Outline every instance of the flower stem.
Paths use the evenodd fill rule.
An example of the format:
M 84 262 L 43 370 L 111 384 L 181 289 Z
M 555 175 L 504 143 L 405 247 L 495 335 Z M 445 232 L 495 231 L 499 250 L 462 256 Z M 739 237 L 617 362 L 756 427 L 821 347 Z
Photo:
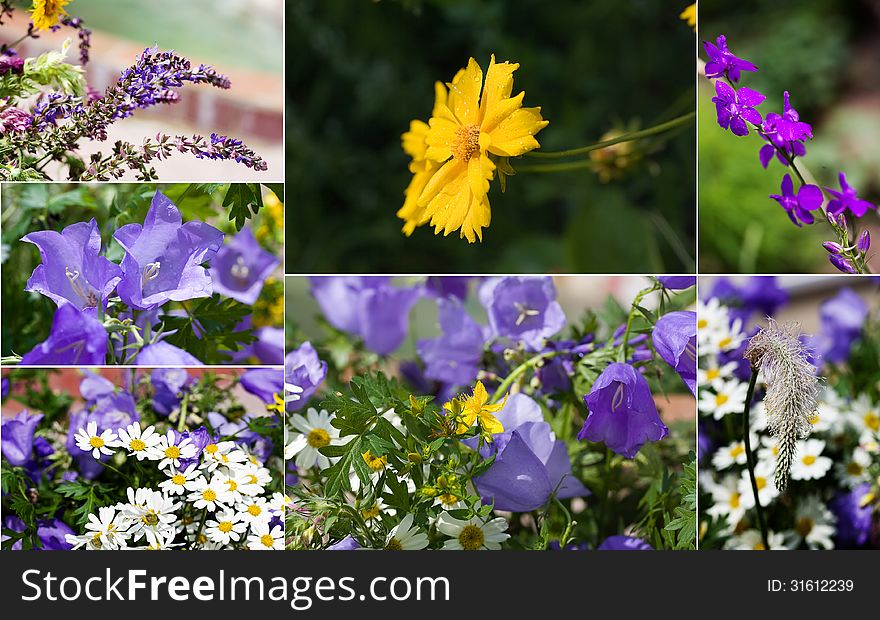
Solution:
M 769 550 L 768 532 L 762 506 L 760 502 L 758 489 L 754 470 L 755 466 L 755 462 L 750 443 L 750 430 L 749 417 L 752 400 L 756 384 L 758 373 L 758 369 L 752 368 L 752 372 L 746 397 L 743 413 L 743 439 L 746 455 L 748 468 L 755 504 L 764 549 Z
M 583 147 L 559 151 L 534 151 L 524 154 L 528 157 L 553 159 L 564 158 L 586 154 L 590 152 L 625 142 L 633 141 L 657 135 L 686 124 L 694 120 L 697 112 L 693 111 L 676 118 L 645 129 L 624 134 L 611 139 L 605 140 Z
M 562 354 L 569 353 L 568 349 L 541 353 L 527 360 L 515 368 L 501 383 L 490 399 L 490 403 L 496 403 L 508 390 L 514 381 L 529 369 L 535 366 L 542 361 L 556 356 Z
M 625 363 L 627 358 L 627 347 L 632 324 L 638 306 L 644 297 L 662 286 L 655 282 L 653 285 L 642 290 L 635 296 L 632 302 L 630 312 L 628 316 L 625 329 L 622 340 L 621 347 L 618 352 L 618 357 L 617 361 L 621 363 Z
M 184 392 L 182 396 L 181 402 L 180 415 L 178 422 L 177 429 L 178 432 L 183 432 L 185 425 L 187 412 L 188 398 L 188 392 Z
M 208 512 L 207 506 L 203 511 L 200 521 L 199 525 L 192 543 L 193 548 L 198 542 L 201 536 L 206 522 L 206 519 Z

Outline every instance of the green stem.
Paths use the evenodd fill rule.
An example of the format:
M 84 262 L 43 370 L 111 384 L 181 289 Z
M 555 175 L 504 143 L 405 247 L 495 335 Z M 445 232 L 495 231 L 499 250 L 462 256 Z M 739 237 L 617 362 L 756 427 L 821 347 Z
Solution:
M 185 425 L 187 412 L 188 398 L 188 392 L 184 391 L 181 401 L 180 416 L 178 421 L 177 432 L 183 432 Z
M 198 544 L 198 542 L 202 534 L 205 525 L 208 512 L 207 506 L 203 511 L 200 521 L 199 525 L 194 538 L 192 542 L 193 547 Z
M 514 369 L 501 383 L 490 399 L 490 403 L 496 403 L 508 390 L 514 381 L 529 369 L 535 366 L 542 361 L 556 356 L 561 354 L 568 353 L 568 351 L 552 351 L 539 354 L 527 360 Z
M 755 463 L 750 443 L 750 430 L 749 417 L 751 405 L 758 374 L 758 370 L 753 367 L 746 397 L 743 413 L 743 439 L 746 455 L 748 468 L 761 534 L 763 545 L 765 550 L 770 550 L 768 532 L 762 506 L 760 502 L 758 489 L 754 471 Z
M 564 158 L 585 154 L 621 143 L 638 140 L 660 134 L 691 122 L 696 117 L 696 112 L 692 111 L 669 121 L 641 130 L 624 134 L 620 136 L 583 147 L 559 151 L 534 151 L 524 154 L 528 157 L 553 159 Z
M 541 164 L 518 166 L 515 169 L 516 173 L 550 173 L 593 168 L 593 162 L 587 159 L 574 161 L 550 164 Z
M 621 363 L 625 363 L 627 358 L 627 350 L 632 323 L 636 312 L 636 308 L 645 296 L 657 290 L 660 286 L 657 282 L 651 286 L 642 290 L 634 297 L 628 317 L 620 349 L 619 348 L 617 361 Z

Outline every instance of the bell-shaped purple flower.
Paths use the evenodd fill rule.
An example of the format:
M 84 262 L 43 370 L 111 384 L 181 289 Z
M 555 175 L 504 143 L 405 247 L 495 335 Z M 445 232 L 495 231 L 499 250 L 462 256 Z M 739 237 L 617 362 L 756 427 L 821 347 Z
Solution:
M 182 349 L 164 341 L 159 341 L 142 348 L 135 359 L 135 364 L 139 366 L 203 366 L 202 362 L 186 351 Z
M 720 127 L 728 129 L 737 136 L 746 136 L 749 132 L 747 123 L 757 126 L 762 125 L 762 118 L 755 108 L 763 102 L 766 97 L 758 91 L 743 87 L 736 91 L 728 84 L 720 80 L 715 82 L 716 90 L 716 95 L 711 101 L 716 104 L 717 121 Z
M 716 45 L 704 40 L 703 46 L 710 60 L 705 64 L 705 74 L 707 78 L 719 78 L 726 75 L 734 84 L 740 80 L 741 71 L 748 71 L 753 72 L 758 70 L 755 65 L 736 56 L 728 48 L 725 35 L 717 36 Z
M 610 536 L 603 541 L 598 548 L 598 550 L 622 551 L 645 550 L 653 550 L 653 547 L 643 540 L 639 538 L 621 535 Z
M 43 418 L 43 414 L 30 415 L 27 410 L 23 410 L 14 417 L 3 418 L 0 427 L 0 448 L 2 448 L 2 454 L 12 466 L 24 466 L 31 458 L 34 445 L 34 433 L 39 423 Z
M 245 227 L 218 251 L 211 263 L 210 272 L 214 292 L 225 295 L 245 304 L 252 305 L 257 301 L 265 280 L 281 262 L 277 257 L 263 249 L 253 235 L 249 227 Z
M 789 292 L 779 285 L 775 276 L 752 276 L 737 291 L 743 308 L 751 313 L 756 312 L 764 316 L 774 316 L 779 309 L 789 302 Z M 747 320 L 743 320 L 744 325 Z
M 24 366 L 45 365 L 51 366 L 68 365 L 78 366 L 105 365 L 108 345 L 108 336 L 101 322 L 89 313 L 81 311 L 73 304 L 63 304 L 56 310 L 48 339 L 39 344 L 23 356 L 20 365 Z
M 469 283 L 472 278 L 471 276 L 428 276 L 424 286 L 426 294 L 439 298 L 456 298 L 463 301 L 467 296 Z
M 288 403 L 286 407 L 287 411 L 296 411 L 304 407 L 327 376 L 327 363 L 320 360 L 313 346 L 308 342 L 304 342 L 299 348 L 291 352 L 285 357 L 284 382 L 302 389 L 297 400 Z
M 101 430 L 108 429 L 117 431 L 140 419 L 134 398 L 129 392 L 119 391 L 102 397 L 97 400 L 90 415 L 90 420 L 96 421 Z
M 183 394 L 194 380 L 185 368 L 160 368 L 152 371 L 150 381 L 154 390 L 152 401 L 153 408 L 157 413 L 167 416 L 178 406 Z
M 556 290 L 551 277 L 510 276 L 489 279 L 479 288 L 479 297 L 488 314 L 490 327 L 494 336 L 523 343 L 529 350 L 536 351 L 542 348 L 545 340 L 557 333 L 565 326 L 566 320 L 563 310 L 556 300 Z
M 823 302 L 820 307 L 820 314 L 821 334 L 818 340 L 818 347 L 819 353 L 824 361 L 834 363 L 844 363 L 849 357 L 850 351 L 854 343 L 861 336 L 863 325 L 869 314 L 868 306 L 862 298 L 849 288 L 842 288 L 836 296 Z
M 443 335 L 437 338 L 417 341 L 417 350 L 420 357 L 425 363 L 425 376 L 430 379 L 454 385 L 470 385 L 477 376 L 486 337 L 486 329 L 475 322 L 456 298 L 447 299 L 441 298 L 437 300 L 439 322 Z
M 284 331 L 282 328 L 270 327 L 262 327 L 254 330 L 255 341 L 250 345 L 253 355 L 258 359 L 261 364 L 272 365 L 283 365 L 284 361 Z
M 126 252 L 121 264 L 124 275 L 117 288 L 120 298 L 132 308 L 146 310 L 158 307 L 169 301 L 180 301 L 211 296 L 213 292 L 212 278 L 202 264 L 212 260 L 223 243 L 224 233 L 205 223 L 192 221 L 184 224 L 179 210 L 165 195 L 157 191 L 152 201 L 143 225 L 134 223 L 123 226 L 114 233 L 114 237 Z
M 696 285 L 696 276 L 657 276 L 657 279 L 663 287 L 669 290 L 681 290 L 689 288 Z
M 70 225 L 60 233 L 50 230 L 33 232 L 23 236 L 22 241 L 36 245 L 43 261 L 34 270 L 24 290 L 38 292 L 50 298 L 58 305 L 69 303 L 80 309 L 96 314 L 99 303 L 105 308 L 107 299 L 122 278 L 122 269 L 101 255 L 102 243 L 100 232 L 95 219 Z
M 74 531 L 62 521 L 57 519 L 38 519 L 37 524 L 37 536 L 41 544 L 35 550 L 68 550 L 72 548 L 71 544 L 66 541 L 66 534 L 75 535 Z M 18 532 L 25 532 L 25 523 L 15 515 L 6 515 L 3 519 L 3 528 Z M 11 550 L 22 550 L 22 544 L 20 540 L 11 546 Z M 6 541 L 9 536 L 3 535 L 1 540 Z
M 871 492 L 871 485 L 868 481 L 855 487 L 851 491 L 838 493 L 828 506 L 836 517 L 836 548 L 849 549 L 864 547 L 867 543 L 870 537 L 872 521 L 872 503 L 862 501 Z
M 785 174 L 781 184 L 781 195 L 771 195 L 770 197 L 778 202 L 783 208 L 793 223 L 800 227 L 801 223 L 812 224 L 815 220 L 810 211 L 821 208 L 824 201 L 821 189 L 817 185 L 806 184 L 801 186 L 795 195 L 791 175 Z
M 83 374 L 83 378 L 80 383 L 80 393 L 87 403 L 92 404 L 101 397 L 106 396 L 113 393 L 116 388 L 113 382 L 94 372 L 86 370 Z
M 664 361 L 673 367 L 694 395 L 696 390 L 696 371 L 697 351 L 696 347 L 697 323 L 696 313 L 692 311 L 678 311 L 665 314 L 657 321 L 652 334 L 653 343 L 656 351 Z
M 268 404 L 273 403 L 276 394 L 283 398 L 284 394 L 284 380 L 283 371 L 279 369 L 259 368 L 246 370 L 240 377 L 240 382 L 243 388 L 250 393 L 255 395 Z
M 583 398 L 590 412 L 577 439 L 604 443 L 615 452 L 632 460 L 646 441 L 658 441 L 667 435 L 668 429 L 659 416 L 647 382 L 643 376 L 630 365 L 616 362 L 608 365 L 594 383 L 589 394 Z
M 863 216 L 868 210 L 878 208 L 869 202 L 858 197 L 855 189 L 848 184 L 845 173 L 839 172 L 839 181 L 841 190 L 837 191 L 826 187 L 826 189 L 834 198 L 829 201 L 826 209 L 829 215 L 837 215 L 849 210 L 853 216 L 858 218 Z

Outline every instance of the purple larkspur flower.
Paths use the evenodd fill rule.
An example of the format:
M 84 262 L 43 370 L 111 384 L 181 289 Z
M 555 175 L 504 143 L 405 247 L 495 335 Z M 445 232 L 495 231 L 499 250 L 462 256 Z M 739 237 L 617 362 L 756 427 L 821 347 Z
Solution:
M 263 249 L 251 232 L 250 228 L 246 226 L 219 250 L 211 262 L 210 271 L 214 291 L 232 298 L 244 304 L 253 305 L 257 300 L 266 279 L 280 263 L 279 259 L 271 253 Z
M 42 262 L 35 268 L 24 290 L 38 292 L 53 300 L 58 306 L 69 302 L 79 309 L 96 313 L 99 304 L 106 308 L 107 299 L 122 278 L 122 269 L 101 255 L 102 242 L 96 219 L 85 222 L 76 223 L 64 228 L 61 233 L 50 230 L 31 232 L 20 240 L 37 246 Z
M 135 359 L 135 364 L 139 366 L 203 366 L 202 362 L 186 351 L 182 349 L 164 341 L 159 341 L 142 348 Z
M 0 426 L 0 448 L 2 454 L 12 466 L 24 466 L 31 458 L 33 452 L 35 431 L 39 423 L 43 418 L 43 414 L 37 414 L 31 415 L 27 410 L 23 410 L 14 417 L 4 417 Z
M 843 288 L 832 298 L 823 302 L 820 306 L 820 314 L 821 334 L 818 340 L 818 351 L 824 361 L 835 363 L 844 363 L 849 357 L 850 351 L 855 341 L 860 338 L 865 321 L 869 313 L 868 306 L 859 295 L 849 288 Z
M 716 45 L 708 41 L 703 42 L 704 49 L 709 57 L 709 61 L 705 64 L 705 74 L 707 78 L 718 78 L 726 75 L 734 83 L 739 82 L 742 71 L 757 72 L 757 67 L 751 63 L 734 55 L 728 48 L 725 34 L 716 38 Z
M 504 432 L 494 435 L 492 445 L 483 447 L 484 457 L 494 453 L 495 460 L 486 472 L 473 480 L 485 503 L 494 503 L 495 509 L 519 512 L 527 512 L 545 505 L 555 493 L 561 499 L 586 496 L 591 492 L 571 475 L 571 465 L 565 442 L 556 439 L 551 427 L 544 419 L 539 405 L 528 396 L 518 393 L 509 397 L 505 405 L 496 415 L 504 428 Z
M 183 223 L 179 209 L 161 192 L 157 191 L 153 198 L 143 225 L 135 223 L 122 226 L 113 235 L 126 252 L 121 265 L 124 274 L 117 288 L 120 298 L 133 309 L 148 310 L 158 307 L 169 301 L 181 301 L 213 295 L 212 277 L 202 265 L 213 258 L 222 244 L 224 236 L 222 232 L 206 223 L 192 221 Z
M 667 435 L 668 429 L 659 416 L 647 382 L 643 376 L 630 365 L 616 362 L 608 365 L 594 383 L 589 394 L 583 398 L 590 412 L 579 434 L 578 439 L 604 443 L 613 451 L 632 460 L 646 441 L 658 441 Z
M 417 351 L 419 356 L 425 363 L 425 376 L 430 379 L 454 385 L 470 385 L 476 377 L 482 357 L 486 330 L 471 318 L 458 299 L 452 298 L 440 298 L 437 302 L 439 323 L 443 333 L 440 337 L 417 341 Z
M 408 332 L 409 312 L 421 295 L 420 289 L 415 287 L 401 288 L 393 286 L 388 278 L 383 276 L 319 276 L 310 278 L 311 292 L 320 306 L 327 321 L 336 328 L 362 338 L 367 349 L 382 355 L 390 354 L 402 344 Z
M 857 274 L 858 270 L 854 267 L 850 261 L 842 256 L 835 254 L 830 254 L 828 257 L 832 265 L 841 272 L 849 274 Z
M 622 535 L 616 535 L 607 537 L 600 545 L 597 550 L 623 551 L 642 550 L 653 550 L 653 547 L 643 540 L 639 538 Z
M 464 300 L 467 296 L 469 283 L 472 278 L 471 276 L 429 276 L 426 280 L 424 285 L 426 293 L 432 296 L 440 298 L 447 298 L 454 297 L 460 300 Z
M 273 403 L 276 394 L 283 398 L 284 392 L 284 376 L 283 371 L 279 369 L 259 368 L 255 369 L 250 369 L 241 374 L 240 378 L 240 382 L 243 388 L 250 393 L 255 395 L 268 404 Z
M 799 227 L 804 223 L 809 224 L 814 223 L 814 218 L 810 211 L 820 209 L 824 201 L 822 191 L 818 186 L 809 184 L 802 185 L 795 194 L 793 182 L 789 174 L 784 175 L 781 185 L 781 195 L 773 195 L 769 197 L 778 202 L 786 212 L 793 223 Z
M 48 338 L 22 357 L 19 365 L 46 365 L 50 366 L 67 365 L 81 366 L 92 365 L 103 365 L 106 360 L 108 338 L 103 324 L 90 314 L 82 311 L 72 304 L 64 304 L 56 310 Z
M 868 542 L 871 532 L 873 508 L 870 501 L 864 501 L 865 496 L 871 492 L 871 486 L 870 482 L 865 482 L 846 492 L 838 492 L 834 499 L 829 503 L 829 507 L 836 518 L 836 548 L 847 549 L 864 547 Z
M 762 146 L 759 152 L 759 160 L 763 168 L 767 169 L 775 154 L 779 162 L 786 167 L 790 165 L 790 161 L 798 157 L 802 157 L 806 155 L 806 148 L 803 143 L 798 141 L 788 142 L 784 140 L 776 133 L 772 132 L 771 128 L 766 119 L 762 126 L 762 137 L 769 143 Z M 771 113 L 768 118 L 773 114 Z
M 721 128 L 730 130 L 734 135 L 745 136 L 749 134 L 748 123 L 757 126 L 762 125 L 762 118 L 760 113 L 754 108 L 763 102 L 766 97 L 759 92 L 745 87 L 735 90 L 728 84 L 720 80 L 715 83 L 716 95 L 711 101 L 716 104 L 717 122 Z
M 315 392 L 325 379 L 327 374 L 327 363 L 320 360 L 317 353 L 311 343 L 305 341 L 300 347 L 290 353 L 285 357 L 284 378 L 285 384 L 290 384 L 301 389 L 298 400 L 289 402 L 285 408 L 289 411 L 296 411 L 304 407 Z
M 878 208 L 869 202 L 858 197 L 855 189 L 848 184 L 845 173 L 839 172 L 839 181 L 842 190 L 838 191 L 826 187 L 826 189 L 833 197 L 828 203 L 826 210 L 830 215 L 838 215 L 843 213 L 848 209 L 854 217 L 862 217 L 868 210 Z
M 696 276 L 657 276 L 657 279 L 664 288 L 671 290 L 681 290 L 689 288 L 696 285 Z
M 270 327 L 260 327 L 253 332 L 256 339 L 250 346 L 252 354 L 258 359 L 261 364 L 272 365 L 283 365 L 284 361 L 284 331 L 282 328 Z
M 811 125 L 800 121 L 798 112 L 791 106 L 790 102 L 789 91 L 784 91 L 784 110 L 782 115 L 774 113 L 768 113 L 762 126 L 762 131 L 766 134 L 775 134 L 784 143 L 802 142 L 802 141 L 813 137 Z
M 160 368 L 152 371 L 150 377 L 150 381 L 154 391 L 152 401 L 153 408 L 157 413 L 167 416 L 178 406 L 183 394 L 194 381 L 185 368 Z
M 559 332 L 566 325 L 566 319 L 561 306 L 556 300 L 556 290 L 551 277 L 509 276 L 486 280 L 479 290 L 479 297 L 488 314 L 490 327 L 494 336 L 523 343 L 531 351 L 540 350 L 544 345 L 545 340 Z
M 690 390 L 695 396 L 696 384 L 696 367 L 697 351 L 696 346 L 697 324 L 696 312 L 691 311 L 676 311 L 662 316 L 656 323 L 653 331 L 652 338 L 655 349 L 662 359 L 675 369 Z

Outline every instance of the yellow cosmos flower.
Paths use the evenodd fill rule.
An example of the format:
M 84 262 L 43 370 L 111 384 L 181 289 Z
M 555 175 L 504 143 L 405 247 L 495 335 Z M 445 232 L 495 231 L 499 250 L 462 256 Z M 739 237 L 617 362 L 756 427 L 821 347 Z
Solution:
M 680 15 L 681 19 L 686 21 L 689 26 L 695 28 L 697 23 L 697 3 L 695 2 L 684 9 Z
M 512 97 L 513 73 L 520 65 L 513 62 L 496 63 L 493 54 L 484 81 L 481 66 L 471 57 L 466 69 L 459 71 L 448 86 L 448 92 L 440 85 L 435 85 L 435 107 L 426 132 L 424 123 L 414 122 L 404 137 L 404 148 L 414 158 L 411 167 L 414 177 L 406 193 L 407 201 L 397 215 L 406 220 L 404 232 L 409 235 L 416 226 L 427 223 L 447 235 L 456 230 L 471 243 L 482 239 L 482 229 L 490 224 L 491 214 L 487 193 L 497 167 L 509 175 L 511 169 L 505 158 L 519 156 L 540 146 L 534 136 L 549 123 L 542 118 L 539 108 L 522 108 L 524 92 Z
M 72 0 L 34 0 L 32 7 L 32 20 L 36 30 L 47 30 L 56 25 L 61 17 L 67 14 L 63 7 L 67 5 Z
M 482 382 L 477 381 L 472 395 L 464 399 L 461 408 L 461 417 L 457 433 L 464 434 L 478 419 L 483 430 L 489 434 L 504 433 L 503 425 L 493 414 L 502 409 L 507 402 L 507 394 L 501 404 L 488 405 L 489 396 Z

